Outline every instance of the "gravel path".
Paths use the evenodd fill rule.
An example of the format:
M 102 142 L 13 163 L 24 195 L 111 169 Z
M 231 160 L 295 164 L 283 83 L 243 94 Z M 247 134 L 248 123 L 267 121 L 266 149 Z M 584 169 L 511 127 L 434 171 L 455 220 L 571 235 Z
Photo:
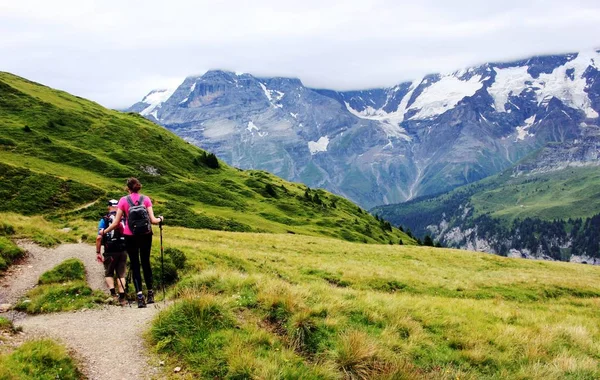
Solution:
M 22 313 L 12 315 L 16 326 L 21 326 L 28 338 L 48 337 L 56 339 L 67 346 L 80 363 L 80 370 L 90 379 L 146 379 L 159 376 L 160 370 L 156 359 L 150 364 L 142 335 L 150 326 L 150 322 L 164 304 L 160 303 L 141 310 L 136 307 L 105 306 L 98 309 L 28 316 Z M 54 249 L 47 249 L 28 242 L 19 242 L 19 246 L 27 250 L 28 254 L 25 260 L 18 265 L 14 265 L 0 281 L 0 303 L 13 303 L 35 284 L 41 274 L 57 265 L 66 259 L 74 257 L 82 260 L 86 268 L 87 280 L 92 288 L 106 291 L 104 280 L 103 266 L 95 261 L 95 248 L 85 244 L 66 244 Z
M 27 241 L 19 241 L 17 244 L 27 252 L 26 259 L 19 264 L 13 265 L 9 268 L 8 272 L 0 280 L 0 304 L 8 303 L 13 304 L 28 290 L 35 286 L 41 274 L 53 268 L 68 258 L 78 258 L 83 262 L 86 269 L 86 276 L 89 286 L 93 289 L 106 291 L 106 286 L 104 280 L 104 274 L 103 265 L 96 261 L 95 249 L 91 246 L 86 244 L 68 244 L 62 245 L 54 249 L 47 249 L 39 246 Z

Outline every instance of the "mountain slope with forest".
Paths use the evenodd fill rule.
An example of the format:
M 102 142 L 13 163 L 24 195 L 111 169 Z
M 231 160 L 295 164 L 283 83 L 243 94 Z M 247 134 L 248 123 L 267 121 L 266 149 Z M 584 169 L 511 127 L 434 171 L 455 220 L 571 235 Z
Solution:
M 600 128 L 591 126 L 586 129 L 586 136 L 573 142 L 550 144 L 500 174 L 438 196 L 424 198 L 402 204 L 377 207 L 371 211 L 395 223 L 410 227 L 417 236 L 431 235 L 445 245 L 505 255 L 600 264 L 600 150 Z
M 170 224 L 194 228 L 250 232 L 294 233 L 334 237 L 351 241 L 399 244 L 400 240 L 410 245 L 414 241 L 397 229 L 376 219 L 350 202 L 327 192 L 288 182 L 263 171 L 244 171 L 228 166 L 215 157 L 184 141 L 167 130 L 136 114 L 127 114 L 106 109 L 97 104 L 7 73 L 0 73 L 0 192 L 4 200 L 0 206 L 0 212 L 14 212 L 26 215 L 44 215 L 49 218 L 83 217 L 96 220 L 104 210 L 107 197 L 121 197 L 126 177 L 135 176 L 141 179 L 145 192 L 153 198 L 157 213 L 164 214 Z

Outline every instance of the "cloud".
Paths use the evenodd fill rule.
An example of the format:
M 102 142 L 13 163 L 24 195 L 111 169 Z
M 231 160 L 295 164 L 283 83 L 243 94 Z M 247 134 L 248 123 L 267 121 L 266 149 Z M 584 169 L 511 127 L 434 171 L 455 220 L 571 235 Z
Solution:
M 209 69 L 220 68 L 266 76 L 277 75 L 298 77 L 309 86 L 344 90 L 392 85 L 433 72 L 445 72 L 488 61 L 510 60 L 536 54 L 564 52 L 600 47 L 600 4 L 596 1 L 512 1 L 497 2 L 428 0 L 420 2 L 384 1 L 315 1 L 292 2 L 264 0 L 246 1 L 81 1 L 35 1 L 19 2 L 0 0 L 0 70 L 8 71 L 89 98 L 109 107 L 127 107 L 154 88 L 170 86 L 189 75 L 200 74 Z

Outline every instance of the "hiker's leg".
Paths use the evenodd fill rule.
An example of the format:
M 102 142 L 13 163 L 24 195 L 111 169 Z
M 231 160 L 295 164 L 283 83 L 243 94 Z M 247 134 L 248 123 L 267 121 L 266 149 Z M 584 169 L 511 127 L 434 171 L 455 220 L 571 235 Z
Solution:
M 141 265 L 144 273 L 144 279 L 148 290 L 152 290 L 153 286 L 152 269 L 150 263 L 150 255 L 152 244 L 152 234 L 145 235 L 139 236 L 140 252 Z
M 125 291 L 124 289 L 126 268 L 127 253 L 123 252 L 118 255 L 118 263 L 116 266 L 116 271 L 118 279 L 118 281 L 117 279 L 118 285 L 119 293 L 124 293 Z
M 105 277 L 105 280 L 108 287 L 108 289 L 113 289 L 115 288 L 114 283 L 114 278 L 112 277 Z
M 112 295 L 115 292 L 114 287 L 114 260 L 112 256 L 105 255 L 104 258 L 105 280 L 106 283 L 108 288 Z
M 136 236 L 129 236 L 125 236 L 126 242 L 126 249 L 129 257 L 130 263 L 130 268 L 132 272 L 132 276 L 135 289 L 136 293 L 141 292 L 142 288 L 140 268 L 139 255 L 139 251 L 135 237 Z

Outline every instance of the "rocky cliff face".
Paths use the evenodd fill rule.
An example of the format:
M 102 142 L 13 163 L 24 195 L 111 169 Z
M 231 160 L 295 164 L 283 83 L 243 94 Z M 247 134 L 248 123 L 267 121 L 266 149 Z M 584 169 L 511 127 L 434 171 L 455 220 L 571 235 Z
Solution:
M 234 166 L 267 170 L 290 180 L 303 182 L 312 187 L 322 187 L 349 198 L 365 207 L 406 201 L 419 196 L 437 193 L 489 176 L 510 167 L 527 154 L 551 142 L 572 142 L 585 138 L 586 128 L 597 125 L 600 108 L 600 53 L 586 53 L 539 57 L 510 63 L 491 63 L 443 75 L 437 74 L 388 88 L 345 92 L 308 89 L 296 78 L 257 78 L 251 75 L 211 70 L 202 76 L 187 78 L 176 90 L 155 90 L 129 109 L 158 122 L 191 142 L 211 151 Z

